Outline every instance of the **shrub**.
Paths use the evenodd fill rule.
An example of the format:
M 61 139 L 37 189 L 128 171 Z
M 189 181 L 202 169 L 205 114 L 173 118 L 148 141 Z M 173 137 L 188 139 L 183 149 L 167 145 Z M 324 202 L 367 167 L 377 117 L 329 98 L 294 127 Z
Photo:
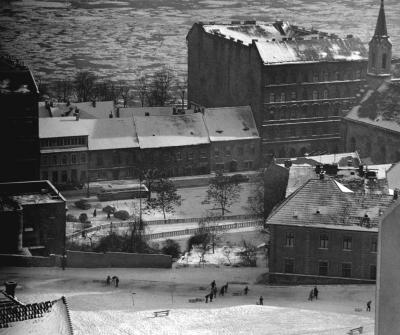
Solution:
M 124 210 L 120 210 L 115 212 L 114 213 L 114 217 L 118 219 L 125 220 L 127 220 L 130 216 L 128 212 Z
M 79 216 L 79 221 L 82 223 L 84 223 L 88 221 L 88 217 L 86 213 L 81 213 Z
M 198 233 L 190 237 L 187 243 L 188 243 L 188 251 L 190 251 L 194 245 L 201 245 L 208 244 L 210 240 L 210 236 L 209 233 L 205 232 L 203 233 Z
M 77 219 L 74 215 L 70 214 L 67 214 L 66 219 L 67 222 L 79 222 L 78 217 Z
M 162 253 L 168 255 L 169 255 L 173 258 L 177 258 L 179 257 L 181 253 L 181 249 L 179 244 L 175 241 L 171 239 L 167 239 L 164 243 L 164 245 L 161 250 Z
M 116 209 L 115 207 L 108 205 L 102 209 L 102 211 L 108 214 L 108 213 L 111 214 L 115 213 Z
M 74 203 L 77 208 L 84 210 L 90 209 L 91 208 L 91 204 L 87 201 L 89 200 L 83 199 L 81 199 L 79 200 Z

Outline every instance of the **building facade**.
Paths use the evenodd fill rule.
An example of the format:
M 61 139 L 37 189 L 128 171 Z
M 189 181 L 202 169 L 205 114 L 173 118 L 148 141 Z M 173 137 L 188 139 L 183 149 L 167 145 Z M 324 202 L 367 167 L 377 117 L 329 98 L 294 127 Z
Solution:
M 341 150 L 340 118 L 344 109 L 348 109 L 354 101 L 357 93 L 366 83 L 368 53 L 360 40 L 349 34 L 345 39 L 314 30 L 308 30 L 280 21 L 271 24 L 259 23 L 252 21 L 239 22 L 234 21 L 230 24 L 200 23 L 194 24 L 187 36 L 188 48 L 188 103 L 208 107 L 251 105 L 262 140 L 262 150 L 264 157 L 279 157 L 300 156 L 313 151 L 337 152 Z
M 7 164 L 2 164 L 0 171 L 0 181 L 34 180 L 39 179 L 40 153 L 39 144 L 38 109 L 39 92 L 32 74 L 30 70 L 22 63 L 9 57 L 0 57 L 0 103 L 2 111 L 2 120 L 0 124 L 0 135 L 2 144 L 2 151 L 3 157 L 7 157 Z
M 379 219 L 394 199 L 390 195 L 380 195 L 355 193 L 333 179 L 321 175 L 321 179 L 310 179 L 301 187 L 294 192 L 275 209 L 266 221 L 271 233 L 269 255 L 269 272 L 275 273 L 298 274 L 313 277 L 334 277 L 372 280 L 376 280 L 377 244 Z

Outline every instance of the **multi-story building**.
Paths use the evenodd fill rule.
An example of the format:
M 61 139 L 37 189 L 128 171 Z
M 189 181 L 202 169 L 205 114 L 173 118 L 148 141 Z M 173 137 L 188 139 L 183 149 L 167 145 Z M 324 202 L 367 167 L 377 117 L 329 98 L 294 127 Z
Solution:
M 30 70 L 23 64 L 9 57 L 0 57 L 0 104 L 2 112 L 2 118 L 0 124 L 0 140 L 2 144 L 2 155 L 4 159 L 0 169 L 0 181 L 34 180 L 39 179 L 39 166 L 40 162 L 39 139 L 38 114 L 38 106 L 39 92 L 32 74 Z
M 241 107 L 207 108 L 204 112 L 204 120 L 210 139 L 210 159 L 212 171 L 227 171 L 232 172 L 258 169 L 260 161 L 260 139 L 250 106 L 243 106 Z
M 264 157 L 287 157 L 302 156 L 307 152 L 317 151 L 336 152 L 341 151 L 340 118 L 343 109 L 347 109 L 354 101 L 356 95 L 365 84 L 368 54 L 361 40 L 350 35 L 345 38 L 311 29 L 307 30 L 286 22 L 278 21 L 272 24 L 260 23 L 253 21 L 233 21 L 229 24 L 195 23 L 187 35 L 188 51 L 188 104 L 213 107 L 251 105 L 262 140 L 262 149 Z
M 321 175 L 321 179 L 311 179 L 294 192 L 277 207 L 268 218 L 267 224 L 270 228 L 269 273 L 296 274 L 307 276 L 312 278 L 321 277 L 368 279 L 376 280 L 377 244 L 380 217 L 392 202 L 393 196 L 355 193 L 333 179 Z
M 162 116 L 139 116 L 134 118 L 140 150 L 141 162 L 142 169 L 156 168 L 162 171 L 168 176 L 178 176 L 202 174 L 206 174 L 210 172 L 210 159 L 209 151 L 210 143 L 207 130 L 201 113 L 186 115 Z
M 0 183 L 0 220 L 4 225 L 3 232 L 0 236 L 0 253 L 26 254 L 26 250 L 34 255 L 62 254 L 65 250 L 66 208 L 66 201 L 54 186 L 48 181 L 29 181 L 25 182 Z

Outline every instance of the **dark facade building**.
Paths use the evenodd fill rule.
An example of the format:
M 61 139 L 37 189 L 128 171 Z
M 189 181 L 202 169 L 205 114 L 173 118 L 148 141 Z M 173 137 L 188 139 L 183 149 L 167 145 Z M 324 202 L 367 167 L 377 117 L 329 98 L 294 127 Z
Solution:
M 269 272 L 274 273 L 299 274 L 311 276 L 336 277 L 376 280 L 377 244 L 379 219 L 393 200 L 391 196 L 386 195 L 364 194 L 356 193 L 330 178 L 326 177 L 321 179 L 311 179 L 293 193 L 276 208 L 267 220 L 271 233 L 269 263 Z
M 387 29 L 383 2 L 382 1 L 374 35 L 369 44 L 369 56 L 367 80 L 368 84 L 367 90 L 364 91 L 358 104 L 354 106 L 344 118 L 344 140 L 345 148 L 352 151 L 357 150 L 363 160 L 369 163 L 383 163 L 396 162 L 400 161 L 400 131 L 398 111 L 400 110 L 400 105 L 399 101 L 400 93 L 400 79 L 395 79 L 391 80 L 392 45 L 389 38 Z
M 210 107 L 251 105 L 262 141 L 262 149 L 264 157 L 289 157 L 301 156 L 314 151 L 337 152 L 341 150 L 340 122 L 343 109 L 348 109 L 354 102 L 356 95 L 366 82 L 368 53 L 362 42 L 351 35 L 344 38 L 314 30 L 309 30 L 280 21 L 271 24 L 259 23 L 252 21 L 238 22 L 234 21 L 229 24 L 195 23 L 187 35 L 188 51 L 188 104 Z
M 66 206 L 66 201 L 54 186 L 48 181 L 31 181 L 27 182 L 0 183 L 0 221 L 4 227 L 3 232 L 0 236 L 0 253 L 26 253 L 27 249 L 33 255 L 62 254 L 65 250 Z
M 20 62 L 8 57 L 0 57 L 0 104 L 2 112 L 2 119 L 0 125 L 0 138 L 2 145 L 2 155 L 5 160 L 1 166 L 0 171 L 0 181 L 39 180 L 40 153 L 39 147 L 38 106 L 39 93 L 34 79 L 30 70 Z

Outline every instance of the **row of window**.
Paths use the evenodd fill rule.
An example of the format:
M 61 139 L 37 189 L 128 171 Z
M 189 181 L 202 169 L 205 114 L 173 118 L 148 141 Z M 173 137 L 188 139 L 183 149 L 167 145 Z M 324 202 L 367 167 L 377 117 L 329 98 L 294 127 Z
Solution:
M 273 73 L 267 76 L 267 85 L 282 84 L 289 83 L 312 82 L 327 82 L 332 81 L 353 80 L 362 78 L 363 72 L 361 69 L 354 71 L 346 71 L 342 72 L 338 71 L 331 72 L 325 71 L 319 72 L 315 71 L 307 72 L 295 72 L 289 71 L 287 72 L 281 71 L 278 73 Z
M 331 274 L 330 268 L 329 266 L 329 262 L 325 260 L 319 260 L 318 263 L 318 276 L 327 276 Z M 352 278 L 352 263 L 348 262 L 340 263 L 340 272 L 342 277 Z M 295 264 L 295 259 L 291 258 L 285 258 L 284 265 L 284 273 L 296 273 Z M 370 264 L 370 272 L 369 276 L 371 280 L 376 280 L 376 271 L 377 269 L 375 264 Z
M 294 91 L 293 91 L 288 94 L 285 92 L 273 92 L 269 93 L 269 98 L 268 102 L 272 103 L 277 102 L 295 101 L 312 100 L 319 100 L 339 98 L 344 98 L 350 96 L 350 91 L 341 91 L 337 88 L 333 94 L 329 94 L 329 91 L 326 89 L 322 91 L 314 90 L 311 92 L 306 91 L 308 90 L 303 90 L 301 95 Z
M 60 156 L 55 155 L 57 154 L 49 155 L 42 155 L 41 158 L 41 165 L 46 166 L 68 165 L 73 164 L 79 164 L 86 163 L 86 153 L 73 153 L 71 154 L 63 154 Z
M 234 151 L 236 148 L 237 155 L 244 155 L 245 151 L 247 154 L 248 152 L 253 155 L 255 155 L 256 151 L 255 145 L 253 144 L 252 144 L 248 146 L 239 146 L 235 148 L 228 145 L 227 145 L 223 147 L 215 147 L 214 150 L 214 156 L 217 157 L 225 155 L 228 156 L 235 154 Z
M 281 125 L 264 127 L 263 132 L 263 138 L 268 139 L 282 139 L 294 137 L 307 137 L 317 135 L 339 134 L 339 123 L 322 123 L 320 124 L 313 124 L 285 125 Z
M 87 180 L 87 176 L 86 171 L 80 171 L 79 173 L 77 169 L 71 169 L 70 171 L 66 170 L 56 171 L 50 171 L 52 172 L 46 171 L 47 170 L 42 171 L 42 179 L 45 180 L 50 180 L 55 184 L 73 182 L 73 183 L 78 182 L 85 183 Z
M 291 109 L 285 107 L 277 109 L 270 109 L 266 112 L 264 117 L 264 121 L 277 120 L 304 118 L 319 118 L 324 117 L 339 116 L 340 112 L 340 106 L 338 105 L 333 106 L 327 105 L 311 105 L 309 106 L 302 106 L 302 108 L 289 108 Z
M 62 137 L 58 138 L 42 139 L 40 140 L 40 144 L 41 148 L 53 147 L 74 146 L 79 146 L 86 145 L 86 137 L 82 136 L 77 136 L 75 137 Z
M 234 162 L 228 162 L 226 163 L 216 163 L 215 166 L 215 170 L 218 171 L 225 171 L 234 172 L 238 170 L 237 162 L 236 164 L 231 164 Z M 242 168 L 245 170 L 251 170 L 253 167 L 253 161 L 244 161 L 243 164 Z
M 303 157 L 306 153 L 315 152 L 325 152 L 338 153 L 338 145 L 334 143 L 330 145 L 321 141 L 314 147 L 304 147 L 297 149 L 294 147 L 289 147 L 287 148 L 283 146 L 275 150 L 269 149 L 268 152 L 268 156 L 271 157 L 287 158 L 288 157 Z
M 350 251 L 352 250 L 353 242 L 353 238 L 350 236 L 344 236 L 342 242 L 342 246 L 343 250 Z M 319 245 L 319 249 L 328 249 L 329 247 L 329 238 L 328 234 L 320 234 Z M 285 246 L 288 247 L 294 247 L 295 245 L 295 234 L 292 232 L 287 232 L 286 235 L 286 241 Z M 370 251 L 373 252 L 377 252 L 377 239 L 376 237 L 372 237 L 370 242 Z

